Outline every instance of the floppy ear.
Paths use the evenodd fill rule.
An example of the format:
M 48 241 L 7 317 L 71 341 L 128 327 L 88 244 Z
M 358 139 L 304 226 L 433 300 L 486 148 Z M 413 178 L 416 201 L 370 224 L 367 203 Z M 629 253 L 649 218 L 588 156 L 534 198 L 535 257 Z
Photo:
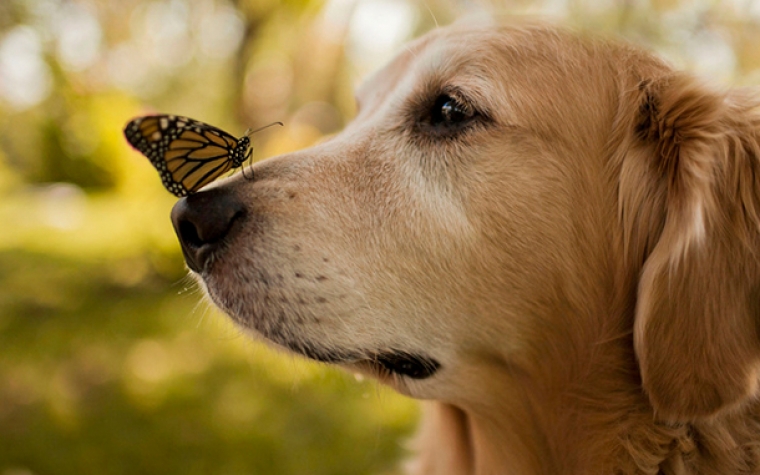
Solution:
M 634 321 L 634 344 L 645 389 L 659 417 L 671 421 L 689 421 L 746 403 L 757 395 L 760 372 L 760 276 L 758 267 L 760 216 L 759 115 L 756 102 L 711 91 L 689 77 L 675 75 L 641 83 L 635 93 L 628 147 L 620 169 L 620 208 L 628 250 L 642 263 Z

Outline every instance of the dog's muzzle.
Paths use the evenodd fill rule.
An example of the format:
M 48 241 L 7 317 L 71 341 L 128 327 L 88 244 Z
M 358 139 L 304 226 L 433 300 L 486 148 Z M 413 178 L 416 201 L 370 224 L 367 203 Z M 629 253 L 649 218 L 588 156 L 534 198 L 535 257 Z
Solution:
M 211 257 L 224 243 L 236 223 L 244 218 L 246 210 L 243 204 L 225 188 L 214 188 L 210 190 L 190 195 L 179 200 L 172 209 L 171 218 L 175 231 L 179 239 L 186 262 L 189 268 L 196 272 L 202 272 L 209 262 Z
M 171 219 L 187 264 L 192 271 L 199 273 L 208 271 L 214 257 L 224 250 L 226 242 L 245 219 L 248 211 L 241 201 L 225 188 L 214 188 L 207 191 L 192 194 L 179 200 L 172 209 Z M 420 380 L 429 378 L 438 372 L 441 366 L 439 362 L 424 354 L 393 349 L 356 351 L 342 350 L 343 351 L 330 350 L 307 344 L 300 340 L 279 341 L 275 339 L 276 342 L 307 357 L 327 363 L 346 364 L 354 363 L 367 365 L 379 373 L 394 374 Z

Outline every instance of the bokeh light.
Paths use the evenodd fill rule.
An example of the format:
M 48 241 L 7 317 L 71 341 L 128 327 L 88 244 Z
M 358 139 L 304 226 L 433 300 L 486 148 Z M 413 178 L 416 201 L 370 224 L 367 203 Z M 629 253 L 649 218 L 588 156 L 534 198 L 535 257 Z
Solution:
M 32 28 L 28 26 L 17 26 L 3 35 L 0 45 L 0 93 L 5 101 L 15 109 L 24 109 L 36 105 L 46 98 L 51 91 L 52 85 L 52 80 L 49 68 L 43 57 L 42 41 L 39 34 Z

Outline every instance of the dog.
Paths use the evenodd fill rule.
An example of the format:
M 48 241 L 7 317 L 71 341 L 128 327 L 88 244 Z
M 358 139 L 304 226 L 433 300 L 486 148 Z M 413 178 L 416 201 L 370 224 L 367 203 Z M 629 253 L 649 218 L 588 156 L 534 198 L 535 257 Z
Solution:
M 416 40 L 357 90 L 357 115 L 339 134 L 311 148 L 255 163 L 252 178 L 235 174 L 177 202 L 171 215 L 187 263 L 213 301 L 237 323 L 273 345 L 303 356 L 369 374 L 403 394 L 427 401 L 410 473 L 431 475 L 760 474 L 760 102 L 752 90 L 719 90 L 633 46 L 543 25 L 455 25 L 435 30 Z

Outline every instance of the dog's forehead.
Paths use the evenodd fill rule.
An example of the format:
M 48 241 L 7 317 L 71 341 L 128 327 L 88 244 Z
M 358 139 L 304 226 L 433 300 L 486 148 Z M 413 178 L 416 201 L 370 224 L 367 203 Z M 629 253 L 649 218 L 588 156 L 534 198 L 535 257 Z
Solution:
M 395 88 L 400 81 L 411 72 L 418 57 L 435 37 L 435 34 L 430 33 L 410 43 L 386 65 L 365 79 L 356 91 L 357 100 L 362 104 L 370 104 L 377 98 L 387 96 L 391 90 Z
M 448 86 L 466 90 L 476 96 L 503 97 L 507 96 L 506 90 L 519 84 L 536 86 L 537 80 L 546 89 L 555 90 L 567 80 L 566 76 L 578 73 L 577 69 L 593 68 L 588 51 L 595 49 L 588 40 L 564 30 L 544 25 L 510 26 L 497 25 L 473 28 L 456 25 L 437 29 L 408 44 L 390 63 L 370 77 L 358 88 L 356 97 L 361 107 L 373 108 L 384 101 L 403 98 L 412 92 L 420 92 L 420 88 Z M 523 87 L 524 93 L 539 89 Z
M 371 105 L 374 101 L 391 96 L 394 91 L 407 91 L 412 89 L 413 85 L 443 83 L 454 77 L 486 80 L 496 71 L 489 64 L 495 55 L 500 34 L 494 30 L 453 28 L 449 27 L 435 30 L 408 44 L 391 62 L 364 81 L 355 94 L 362 105 Z

